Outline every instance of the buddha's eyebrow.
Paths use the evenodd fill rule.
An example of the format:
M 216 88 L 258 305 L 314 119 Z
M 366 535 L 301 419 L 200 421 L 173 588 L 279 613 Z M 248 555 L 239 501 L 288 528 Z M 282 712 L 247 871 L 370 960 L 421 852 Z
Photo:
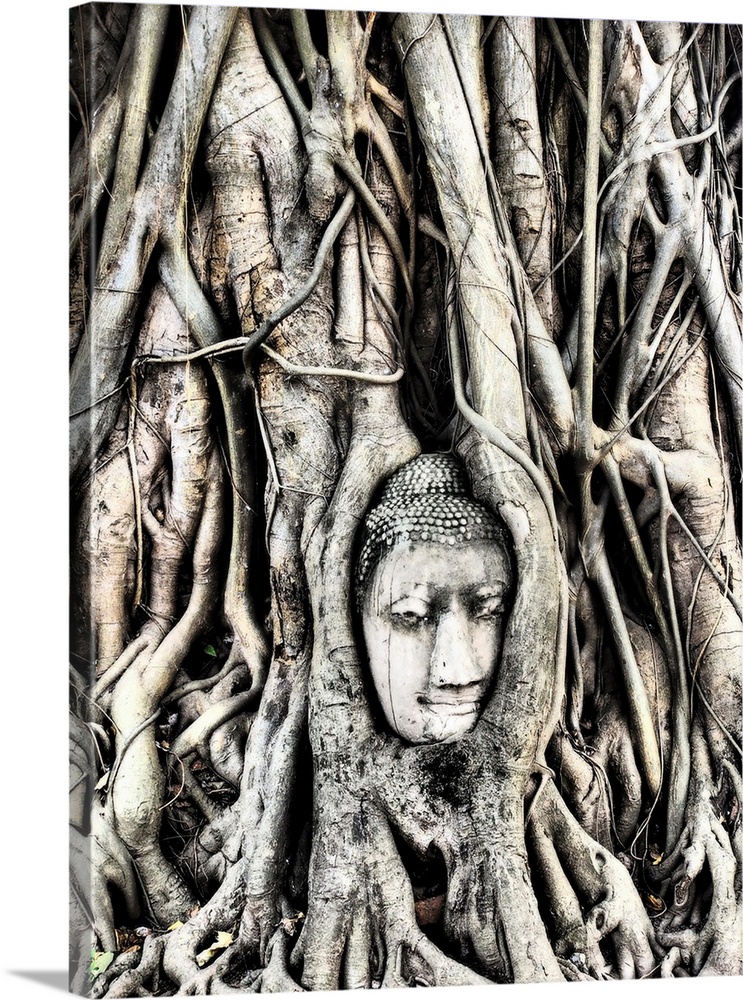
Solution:
M 389 593 L 390 601 L 393 604 L 406 599 L 411 599 L 426 600 L 430 598 L 431 594 L 430 586 L 425 582 L 407 584 L 398 591 L 392 591 Z
M 502 597 L 506 589 L 505 582 L 497 580 L 493 580 L 483 584 L 474 584 L 464 588 L 464 593 L 469 597 L 485 599 Z

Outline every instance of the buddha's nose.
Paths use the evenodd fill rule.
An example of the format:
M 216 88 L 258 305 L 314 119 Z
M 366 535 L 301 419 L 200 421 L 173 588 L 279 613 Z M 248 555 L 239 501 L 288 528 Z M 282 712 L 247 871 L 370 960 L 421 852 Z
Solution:
M 434 645 L 431 657 L 431 682 L 438 687 L 463 687 L 481 681 L 484 674 L 479 663 L 471 638 L 468 619 L 464 611 L 455 609 L 446 612 L 439 618 Z

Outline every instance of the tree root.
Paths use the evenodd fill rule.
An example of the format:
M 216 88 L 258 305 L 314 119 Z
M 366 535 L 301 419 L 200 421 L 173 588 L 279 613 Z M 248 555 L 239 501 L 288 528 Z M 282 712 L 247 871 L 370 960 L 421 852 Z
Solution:
M 658 921 L 658 940 L 668 949 L 676 949 L 665 970 L 668 975 L 682 967 L 692 975 L 743 975 L 743 916 L 737 859 L 731 838 L 718 813 L 707 753 L 699 731 L 699 723 L 695 723 L 693 751 L 693 775 L 686 815 L 686 825 L 675 849 L 659 864 L 646 870 L 647 876 L 673 887 L 674 903 Z M 733 823 L 741 824 L 739 815 Z M 700 911 L 703 903 L 707 912 Z
M 122 249 L 110 271 L 102 276 L 94 293 L 87 325 L 75 356 L 70 376 L 72 413 L 82 415 L 71 420 L 71 467 L 73 479 L 79 479 L 108 437 L 118 413 L 118 401 L 107 399 L 111 390 L 118 386 L 131 340 L 139 298 L 136 292 L 140 287 L 159 232 L 178 212 L 186 197 L 183 180 L 188 177 L 224 48 L 229 38 L 236 14 L 235 9 L 215 10 L 197 7 L 189 23 L 188 42 L 184 45 L 178 70 L 180 83 L 173 87 L 132 204 Z M 93 385 L 99 398 L 90 398 Z
M 602 691 L 593 693 L 593 713 L 596 724 L 595 732 L 582 746 L 559 727 L 551 741 L 549 761 L 559 775 L 558 785 L 584 829 L 608 849 L 612 849 L 612 832 L 628 850 L 634 842 L 643 806 L 653 806 L 656 800 L 648 796 L 640 771 L 636 743 L 632 738 L 631 727 L 624 709 L 622 685 L 611 653 L 604 651 L 602 665 Z M 668 761 L 670 754 L 670 682 L 664 656 L 658 643 L 647 629 L 627 619 L 627 633 L 647 696 L 648 724 L 656 730 L 662 761 Z M 592 674 L 599 666 L 594 663 L 590 667 Z
M 303 960 L 301 982 L 307 989 L 368 988 L 373 985 L 388 987 L 411 985 L 484 985 L 490 981 L 444 953 L 418 928 L 410 879 L 402 864 L 388 823 L 380 810 L 367 802 L 360 809 L 336 786 L 323 792 L 323 806 L 331 806 L 327 827 L 320 816 L 321 829 L 314 841 L 310 877 L 310 907 L 292 961 Z M 341 844 L 335 818 L 348 817 L 341 853 L 335 849 Z
M 137 735 L 133 742 L 124 749 L 125 738 L 156 713 L 194 639 L 207 625 L 217 595 L 216 554 L 220 543 L 221 483 L 214 466 L 209 482 L 204 513 L 198 530 L 194 555 L 194 583 L 189 605 L 184 615 L 141 669 L 129 668 L 116 686 L 111 709 L 113 719 L 119 731 L 118 750 L 122 757 L 109 793 L 112 797 L 116 829 L 133 854 L 156 920 L 165 926 L 186 914 L 195 904 L 195 898 L 163 855 L 158 840 L 164 791 L 164 781 L 151 726 Z
M 597 977 L 635 978 L 650 975 L 657 967 L 662 956 L 651 924 L 628 872 L 622 863 L 587 834 L 570 813 L 552 783 L 547 781 L 532 813 L 530 838 L 537 847 L 540 865 L 547 874 L 545 886 L 551 916 L 556 922 L 557 939 L 564 954 L 570 951 L 584 954 L 587 967 Z M 612 944 L 613 965 L 601 949 L 605 942 Z
M 92 998 L 121 998 L 154 995 L 157 989 L 161 962 L 165 947 L 165 938 L 159 935 L 152 934 L 146 937 L 141 952 L 126 952 L 116 957 L 107 970 L 95 978 L 91 993 Z
M 197 738 L 196 742 L 189 739 L 189 743 L 221 778 L 236 788 L 240 785 L 243 770 L 246 738 L 251 728 L 254 714 L 248 710 L 260 697 L 263 689 L 257 684 L 251 684 L 250 671 L 243 659 L 241 651 L 234 643 L 229 655 L 218 675 L 198 681 L 186 682 L 181 689 L 165 699 L 166 704 L 173 704 L 178 709 L 180 733 L 176 738 L 176 744 L 184 738 L 188 727 Z M 206 714 L 208 718 L 206 725 L 200 721 Z M 172 745 L 174 752 L 181 753 L 177 746 Z M 225 711 L 223 707 L 226 703 L 231 707 Z
M 264 969 L 254 988 L 263 993 L 302 992 L 303 988 L 292 976 L 289 967 L 289 958 L 293 940 L 281 925 L 270 940 L 266 953 L 267 962 Z
M 190 986 L 204 979 L 208 972 L 199 968 L 196 961 L 197 954 L 205 947 L 210 946 L 218 930 L 232 931 L 236 926 L 245 903 L 245 889 L 246 861 L 240 861 L 232 866 L 219 888 L 208 902 L 181 927 L 167 935 L 165 952 L 163 958 L 163 968 L 169 979 L 185 992 L 195 992 Z

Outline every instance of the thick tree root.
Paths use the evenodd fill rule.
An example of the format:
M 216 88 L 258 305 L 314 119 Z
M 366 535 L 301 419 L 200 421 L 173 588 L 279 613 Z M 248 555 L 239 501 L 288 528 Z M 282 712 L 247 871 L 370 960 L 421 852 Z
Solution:
M 683 833 L 674 851 L 657 866 L 647 869 L 647 874 L 655 881 L 663 881 L 673 893 L 673 905 L 658 921 L 658 940 L 673 953 L 664 970 L 664 974 L 678 973 L 680 966 L 692 975 L 743 975 L 743 919 L 739 867 L 731 837 L 719 814 L 709 768 L 709 759 L 697 725 L 695 729 L 693 776 Z M 740 824 L 739 814 L 733 824 Z
M 324 790 L 323 801 L 335 816 L 346 815 L 351 821 L 340 853 L 335 852 L 339 832 L 331 816 L 327 827 L 320 817 L 321 835 L 314 841 L 310 877 L 310 906 L 293 961 L 302 960 L 301 982 L 307 989 L 368 988 L 374 985 L 388 986 L 423 985 L 429 986 L 485 984 L 490 981 L 444 953 L 422 932 L 417 923 L 410 879 L 401 862 L 388 822 L 379 810 L 369 803 L 352 819 L 348 811 L 357 807 L 337 788 Z
M 158 988 L 161 962 L 165 946 L 165 940 L 157 935 L 149 935 L 145 939 L 141 952 L 126 952 L 118 956 L 104 973 L 96 977 L 91 992 L 92 998 L 121 998 L 154 995 Z
M 292 940 L 283 927 L 279 927 L 271 939 L 266 954 L 267 961 L 264 969 L 256 983 L 254 989 L 263 993 L 302 992 L 303 988 L 292 976 L 289 967 L 289 958 L 292 945 Z
M 658 966 L 662 955 L 657 943 L 652 925 L 627 870 L 621 862 L 589 836 L 570 813 L 551 782 L 546 781 L 532 812 L 530 836 L 539 857 L 540 867 L 545 874 L 544 885 L 551 919 L 555 921 L 556 938 L 564 955 L 573 952 L 584 955 L 585 964 L 595 977 L 637 978 L 650 975 Z M 603 944 L 611 944 L 613 953 L 603 953 Z

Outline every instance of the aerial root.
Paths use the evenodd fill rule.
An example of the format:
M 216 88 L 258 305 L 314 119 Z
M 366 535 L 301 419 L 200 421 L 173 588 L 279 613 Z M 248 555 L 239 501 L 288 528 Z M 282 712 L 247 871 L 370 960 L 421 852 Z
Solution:
M 629 873 L 620 861 L 588 835 L 568 810 L 552 783 L 548 781 L 532 816 L 531 839 L 540 838 L 542 845 L 541 853 L 546 859 L 548 876 L 544 882 L 551 912 L 557 916 L 558 932 L 568 933 L 562 945 L 576 944 L 576 966 L 579 970 L 583 963 L 595 977 L 635 978 L 650 975 L 657 967 L 662 956 L 651 922 L 642 905 Z M 604 955 L 603 947 L 608 941 L 613 947 L 614 966 Z M 576 918 L 582 911 L 585 915 L 582 920 L 584 931 L 578 926 Z M 548 841 L 551 846 L 549 852 L 544 849 Z
M 157 717 L 164 697 L 177 675 L 180 665 L 197 637 L 209 623 L 218 594 L 218 583 L 212 569 L 220 541 L 219 520 L 222 503 L 222 477 L 217 473 L 216 452 L 211 452 L 202 519 L 196 531 L 193 561 L 194 576 L 193 587 L 185 613 L 160 644 L 144 668 L 138 660 L 136 671 L 130 667 L 115 686 L 110 714 L 118 730 L 116 763 L 109 783 L 108 794 L 115 817 L 116 831 L 135 859 L 136 868 L 156 920 L 163 927 L 181 918 L 193 908 L 196 900 L 176 869 L 165 859 L 159 840 L 165 784 L 152 725 Z M 152 775 L 151 783 L 143 784 L 142 775 Z
M 267 963 L 259 979 L 255 985 L 255 989 L 261 992 L 299 992 L 304 991 L 302 986 L 293 978 L 289 969 L 289 958 L 292 945 L 292 937 L 281 925 L 274 934 L 270 941 L 266 952 L 267 958 Z
M 550 740 L 548 762 L 559 776 L 560 791 L 576 817 L 584 828 L 590 831 L 595 840 L 607 847 L 611 845 L 612 813 L 612 802 L 608 779 L 602 762 L 595 759 L 595 748 L 580 747 L 572 736 L 559 725 Z
M 128 644 L 117 658 L 98 678 L 93 689 L 91 697 L 94 702 L 98 702 L 115 683 L 138 658 L 142 654 L 152 652 L 162 637 L 162 629 L 155 634 L 145 625 L 138 635 Z
M 731 833 L 723 823 L 719 802 L 721 787 L 713 779 L 711 761 L 703 740 L 699 739 L 701 727 L 696 723 L 692 735 L 692 775 L 685 817 L 685 825 L 673 850 L 659 864 L 646 867 L 646 877 L 661 886 L 667 896 L 672 888 L 673 902 L 657 921 L 659 942 L 672 953 L 663 969 L 664 974 L 700 974 L 739 975 L 743 972 L 741 892 L 739 864 L 736 856 L 740 831 L 739 803 L 732 811 Z M 731 795 L 738 795 L 735 782 Z
M 172 751 L 176 756 L 185 758 L 194 753 L 199 753 L 204 756 L 209 756 L 208 744 L 215 731 L 239 714 L 247 710 L 259 693 L 251 688 L 211 705 L 202 715 L 177 736 L 172 746 Z
M 563 959 L 565 964 L 575 971 L 578 962 L 585 965 L 585 961 L 576 957 L 587 955 L 589 948 L 587 934 L 580 903 L 561 865 L 552 841 L 539 823 L 530 823 L 527 835 L 532 867 L 539 881 L 544 885 L 549 902 L 549 915 L 553 933 L 553 944 L 558 960 Z
M 712 802 L 708 800 L 697 802 L 682 838 L 683 847 L 672 856 L 677 863 L 671 877 L 677 904 L 659 922 L 658 941 L 670 951 L 664 974 L 677 974 L 680 966 L 694 975 L 741 975 L 743 971 L 740 943 L 743 938 L 743 920 L 741 916 L 740 899 L 735 890 L 736 859 L 727 832 L 715 814 Z M 698 902 L 699 890 L 695 883 L 704 869 L 708 870 L 712 884 L 708 915 L 701 925 L 678 927 L 680 915 L 691 914 Z

